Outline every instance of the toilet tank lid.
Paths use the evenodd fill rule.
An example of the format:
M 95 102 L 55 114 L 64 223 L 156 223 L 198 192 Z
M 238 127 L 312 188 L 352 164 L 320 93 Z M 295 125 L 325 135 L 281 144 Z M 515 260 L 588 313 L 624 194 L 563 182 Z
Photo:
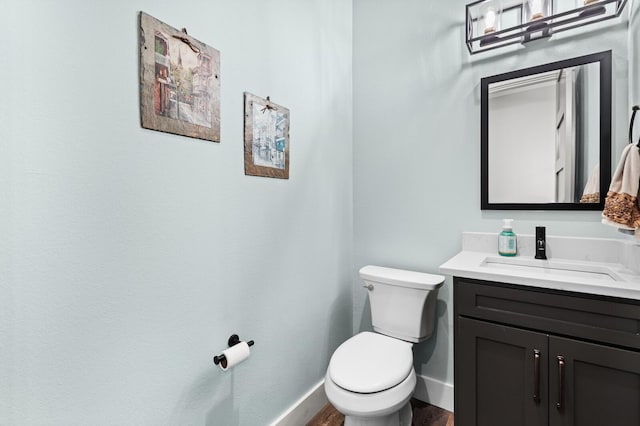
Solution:
M 439 288 L 443 283 L 446 277 L 439 275 L 384 267 L 369 265 L 361 268 L 359 272 L 363 280 L 383 283 L 428 290 L 433 290 Z

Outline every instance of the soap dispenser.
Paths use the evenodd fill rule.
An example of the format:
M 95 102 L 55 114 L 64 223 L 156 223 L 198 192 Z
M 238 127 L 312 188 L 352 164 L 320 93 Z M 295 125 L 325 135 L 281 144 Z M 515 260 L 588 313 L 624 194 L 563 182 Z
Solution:
M 504 219 L 504 224 L 502 228 L 502 231 L 499 235 L 499 254 L 502 256 L 516 256 L 517 250 L 517 245 L 516 236 L 514 232 L 512 227 L 513 219 Z

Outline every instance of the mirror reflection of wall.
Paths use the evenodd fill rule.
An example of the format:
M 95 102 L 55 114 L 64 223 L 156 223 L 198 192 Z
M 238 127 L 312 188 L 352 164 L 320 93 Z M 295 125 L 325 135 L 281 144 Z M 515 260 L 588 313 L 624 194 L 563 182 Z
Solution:
M 632 1 L 630 5 L 628 40 L 629 77 L 629 107 L 636 105 L 640 105 L 640 1 Z
M 599 124 L 600 110 L 599 63 L 591 63 L 497 82 L 489 84 L 489 111 L 488 118 L 489 148 L 488 152 L 489 172 L 489 203 L 579 203 L 590 176 L 597 172 L 599 163 L 600 131 Z

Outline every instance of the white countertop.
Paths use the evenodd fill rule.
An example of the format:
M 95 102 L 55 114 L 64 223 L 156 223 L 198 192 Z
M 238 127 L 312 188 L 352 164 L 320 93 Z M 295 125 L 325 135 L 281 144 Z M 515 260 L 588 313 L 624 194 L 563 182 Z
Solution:
M 441 273 L 453 276 L 542 288 L 640 300 L 640 246 L 623 240 L 590 238 L 560 237 L 547 237 L 547 248 L 548 260 L 534 260 L 533 245 L 533 235 L 518 236 L 519 255 L 514 257 L 500 257 L 497 252 L 497 234 L 464 232 L 463 237 L 463 250 L 440 266 Z M 553 253 L 563 256 L 553 258 Z

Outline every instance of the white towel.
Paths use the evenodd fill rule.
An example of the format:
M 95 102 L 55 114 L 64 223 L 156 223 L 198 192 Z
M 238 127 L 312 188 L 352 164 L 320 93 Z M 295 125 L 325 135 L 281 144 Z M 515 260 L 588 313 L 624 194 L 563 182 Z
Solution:
M 638 203 L 638 198 L 640 190 L 640 149 L 634 144 L 628 144 L 622 152 L 621 158 L 613 177 L 605 202 L 605 206 L 602 216 L 602 222 L 620 229 L 633 230 L 636 238 L 640 239 L 640 207 Z
M 581 198 L 580 203 L 600 203 L 600 168 L 598 163 L 594 168 L 586 184 Z

